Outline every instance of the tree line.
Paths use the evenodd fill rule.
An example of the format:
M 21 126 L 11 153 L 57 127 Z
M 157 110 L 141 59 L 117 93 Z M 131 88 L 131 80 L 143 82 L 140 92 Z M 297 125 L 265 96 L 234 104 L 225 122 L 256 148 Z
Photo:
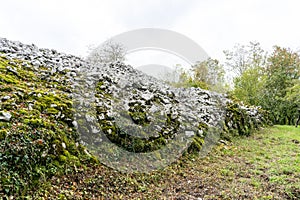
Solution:
M 251 42 L 247 45 L 237 45 L 231 50 L 224 51 L 227 60 L 222 64 L 218 61 L 211 58 L 195 65 L 192 69 L 193 72 L 191 76 L 186 77 L 186 73 L 182 73 L 182 77 L 181 81 L 183 85 L 200 87 L 206 89 L 227 93 L 231 98 L 242 102 L 249 105 L 259 106 L 265 110 L 269 111 L 271 119 L 275 124 L 286 124 L 291 125 L 295 123 L 295 119 L 299 112 L 300 106 L 300 57 L 299 53 L 287 48 L 276 46 L 273 47 L 272 52 L 267 52 L 262 48 L 258 42 Z M 229 84 L 224 81 L 225 67 L 228 73 L 232 78 L 233 82 L 233 87 L 229 87 Z

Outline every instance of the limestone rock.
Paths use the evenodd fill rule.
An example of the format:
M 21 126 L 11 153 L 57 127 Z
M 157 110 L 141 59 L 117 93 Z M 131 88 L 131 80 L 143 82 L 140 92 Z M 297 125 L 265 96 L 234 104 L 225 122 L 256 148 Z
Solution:
M 10 121 L 12 116 L 10 113 L 11 112 L 0 111 L 0 120 L 6 121 Z

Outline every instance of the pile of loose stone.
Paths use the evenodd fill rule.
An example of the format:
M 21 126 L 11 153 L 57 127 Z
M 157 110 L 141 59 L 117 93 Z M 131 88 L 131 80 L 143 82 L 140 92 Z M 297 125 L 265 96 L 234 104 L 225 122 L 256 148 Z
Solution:
M 196 136 L 205 138 L 205 133 L 203 127 L 213 127 L 217 128 L 218 134 L 222 135 L 222 131 L 227 130 L 235 129 L 236 122 L 232 121 L 237 118 L 229 119 L 235 114 L 228 110 L 228 104 L 235 104 L 224 95 L 197 88 L 176 88 L 166 84 L 131 67 L 122 63 L 101 64 L 93 66 L 81 58 L 75 56 L 57 52 L 56 50 L 38 48 L 34 44 L 28 45 L 2 38 L 0 38 L 0 55 L 11 60 L 15 59 L 24 61 L 22 65 L 25 69 L 30 63 L 40 75 L 39 77 L 45 81 L 53 79 L 54 75 L 58 73 L 64 74 L 64 79 L 65 83 L 70 85 L 70 91 L 67 91 L 73 99 L 75 112 L 74 118 L 72 123 L 78 129 L 85 144 L 97 144 L 105 138 L 98 133 L 105 133 L 105 136 L 116 143 L 123 145 L 131 144 L 123 141 L 128 139 L 135 140 L 139 137 L 144 143 L 139 152 L 154 150 L 147 146 L 147 141 L 155 141 L 163 138 L 164 144 L 168 144 L 180 131 L 184 137 Z M 237 105 L 236 107 L 248 115 L 247 120 L 251 121 L 255 124 L 261 124 L 265 121 L 265 116 L 257 107 L 249 107 Z M 5 111 L 0 111 L 0 119 L 9 120 L 10 116 Z

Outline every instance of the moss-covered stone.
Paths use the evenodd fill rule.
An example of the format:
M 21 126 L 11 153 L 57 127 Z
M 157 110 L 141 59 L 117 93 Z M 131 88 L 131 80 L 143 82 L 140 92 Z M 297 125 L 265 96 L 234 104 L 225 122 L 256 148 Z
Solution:
M 43 78 L 41 71 L 37 71 L 28 63 L 23 66 L 24 61 L 14 60 L 13 61 L 0 56 L 0 97 L 9 95 L 10 99 L 1 102 L 0 109 L 8 111 L 13 115 L 10 121 L 0 121 L 0 159 L 2 163 L 0 173 L 0 184 L 7 194 L 16 194 L 20 193 L 27 187 L 35 187 L 34 183 L 37 184 L 40 177 L 48 177 L 58 173 L 63 173 L 66 169 L 71 170 L 76 166 L 83 166 L 85 162 L 90 159 L 84 152 L 84 150 L 78 142 L 78 133 L 71 125 L 67 118 L 72 119 L 73 111 L 72 99 L 70 99 L 68 89 L 71 86 L 66 86 L 65 82 L 55 82 L 56 86 L 50 87 L 51 83 Z M 65 79 L 65 77 L 56 74 L 52 79 Z M 15 71 L 15 73 L 7 71 L 8 66 Z M 18 180 L 18 182 L 11 183 L 14 180 Z
M 248 107 L 248 112 L 245 106 L 242 108 L 240 104 L 236 102 L 231 102 L 227 104 L 226 109 L 226 114 L 225 121 L 223 125 L 223 129 L 221 133 L 221 137 L 224 139 L 231 140 L 232 137 L 239 136 L 248 136 L 254 131 L 258 128 L 265 125 L 269 125 L 268 120 L 269 122 L 269 117 L 267 113 L 265 111 L 261 110 L 255 110 L 260 114 L 256 116 L 250 116 L 251 109 L 249 108 Z

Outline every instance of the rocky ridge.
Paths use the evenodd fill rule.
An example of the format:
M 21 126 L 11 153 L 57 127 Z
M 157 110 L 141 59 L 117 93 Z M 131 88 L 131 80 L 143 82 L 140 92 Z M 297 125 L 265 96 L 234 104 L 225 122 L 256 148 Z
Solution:
M 128 152 L 152 152 L 172 143 L 174 139 L 185 140 L 181 153 L 185 151 L 191 152 L 208 151 L 205 144 L 214 144 L 221 139 L 228 139 L 236 135 L 249 135 L 252 131 L 268 122 L 266 113 L 258 108 L 241 105 L 232 101 L 224 95 L 196 88 L 177 88 L 170 86 L 121 63 L 115 63 L 93 66 L 81 58 L 48 49 L 41 49 L 34 45 L 28 45 L 0 38 L 1 75 L 0 80 L 1 88 L 0 125 L 1 155 L 11 152 L 7 145 L 21 133 L 26 133 L 28 141 L 26 144 L 20 140 L 19 145 L 25 148 L 20 157 L 27 155 L 26 148 L 33 144 L 38 144 L 34 146 L 39 152 L 36 156 L 37 161 L 48 167 L 59 168 L 64 162 L 70 162 L 79 167 L 82 161 L 91 159 L 90 153 L 97 155 L 99 157 L 106 156 L 110 162 L 117 152 L 110 153 L 111 146 L 106 145 L 115 144 Z M 6 160 L 8 164 L 4 168 L 3 173 L 7 173 L 12 160 Z M 118 161 L 104 164 L 111 166 L 117 165 Z M 8 184 L 9 191 L 17 191 Z M 154 156 L 163 157 L 166 152 Z M 133 170 L 142 166 L 131 166 Z M 15 155 L 21 154 L 18 148 Z M 36 163 L 29 163 L 29 165 L 36 165 Z M 35 180 L 32 178 L 24 182 Z M 88 147 L 89 153 L 84 147 Z M 6 159 L 0 156 L 2 160 Z

